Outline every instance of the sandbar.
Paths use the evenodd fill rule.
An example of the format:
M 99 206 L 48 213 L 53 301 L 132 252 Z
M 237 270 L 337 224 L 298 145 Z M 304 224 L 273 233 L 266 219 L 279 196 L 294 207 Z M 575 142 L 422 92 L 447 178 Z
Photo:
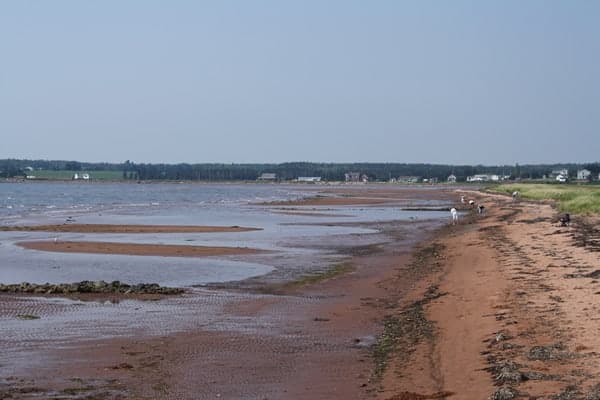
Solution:
M 243 232 L 261 230 L 260 228 L 233 226 L 204 226 L 182 225 L 140 225 L 128 224 L 124 225 L 116 224 L 54 224 L 50 225 L 1 226 L 0 231 L 32 231 L 55 232 L 90 233 L 207 233 L 230 232 Z
M 149 244 L 129 243 L 103 242 L 74 241 L 26 241 L 15 243 L 18 245 L 25 248 L 34 250 L 56 252 L 79 253 L 112 254 L 128 255 L 151 256 L 178 257 L 200 257 L 234 255 L 248 255 L 268 252 L 263 250 L 243 247 L 196 246 L 184 245 Z

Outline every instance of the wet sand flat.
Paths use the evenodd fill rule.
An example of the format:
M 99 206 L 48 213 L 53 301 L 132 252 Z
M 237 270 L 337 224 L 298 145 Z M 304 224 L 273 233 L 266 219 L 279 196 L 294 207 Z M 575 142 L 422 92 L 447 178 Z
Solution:
M 259 228 L 232 226 L 202 226 L 180 225 L 127 225 L 105 224 L 57 224 L 53 225 L 39 225 L 17 226 L 4 226 L 0 227 L 0 231 L 30 231 L 35 232 L 39 231 L 44 232 L 87 233 L 193 233 L 244 232 L 262 230 Z
M 181 298 L 182 302 L 192 302 L 193 314 L 188 314 L 184 303 L 178 312 L 169 317 L 156 313 L 150 319 L 157 325 L 180 324 L 189 318 L 196 328 L 151 337 L 143 332 L 134 335 L 105 340 L 87 340 L 84 345 L 57 350 L 55 356 L 62 361 L 61 369 L 54 369 L 51 362 L 37 369 L 30 376 L 42 394 L 67 392 L 76 387 L 81 399 L 91 395 L 104 400 L 120 395 L 124 398 L 182 399 L 240 398 L 359 399 L 372 398 L 379 388 L 379 382 L 373 378 L 373 362 L 371 349 L 389 306 L 386 299 L 397 301 L 423 274 L 405 267 L 411 256 L 406 252 L 398 255 L 398 243 L 389 243 L 366 255 L 355 255 L 349 261 L 348 272 L 316 283 L 288 286 L 277 295 L 245 295 L 241 293 L 213 316 L 209 299 L 219 295 L 218 289 L 205 298 L 192 292 Z M 421 237 L 434 228 L 424 222 L 418 225 L 394 224 L 388 233 Z M 193 320 L 208 315 L 209 324 Z M 134 318 L 145 318 L 146 313 L 141 311 Z M 382 282 L 393 282 L 392 287 L 383 287 Z M 37 304 L 29 307 L 38 311 Z M 78 382 L 70 380 L 76 375 Z
M 403 204 L 407 202 L 427 200 L 435 200 L 449 197 L 449 193 L 453 192 L 454 188 L 427 187 L 407 188 L 406 186 L 396 185 L 386 186 L 368 185 L 350 186 L 342 185 L 335 187 L 307 188 L 306 190 L 318 192 L 316 196 L 295 200 L 260 203 L 260 205 L 269 206 L 371 206 L 381 205 L 382 206 Z
M 76 253 L 114 254 L 127 255 L 150 256 L 179 257 L 201 257 L 235 255 L 246 255 L 264 253 L 268 251 L 250 248 L 236 247 L 202 246 L 180 245 L 148 244 L 103 242 L 71 241 L 26 241 L 15 243 L 18 245 L 27 249 L 42 251 Z
M 8 390 L 37 390 L 36 395 L 77 391 L 79 397 L 92 396 L 99 399 L 120 398 L 191 399 L 230 398 L 278 398 L 353 399 L 378 398 L 378 393 L 393 395 L 390 391 L 382 392 L 379 379 L 375 379 L 372 349 L 392 305 L 402 301 L 404 294 L 430 270 L 420 271 L 409 263 L 411 246 L 430 233 L 439 221 L 407 221 L 386 225 L 377 221 L 363 226 L 382 230 L 381 243 L 363 252 L 359 235 L 350 235 L 319 245 L 332 247 L 329 251 L 346 255 L 344 273 L 319 281 L 296 285 L 283 285 L 284 290 L 269 291 L 270 280 L 263 281 L 264 289 L 244 293 L 244 282 L 221 289 L 216 288 L 204 293 L 190 292 L 180 298 L 163 301 L 183 301 L 181 308 L 165 317 L 157 311 L 148 319 L 144 310 L 149 307 L 159 307 L 162 302 L 153 302 L 128 316 L 123 322 L 134 333 L 119 332 L 119 338 L 109 339 L 90 338 L 82 344 L 73 343 L 68 349 L 53 347 L 47 363 L 28 374 L 26 383 L 9 384 Z M 25 312 L 39 314 L 41 323 L 45 321 L 44 307 L 34 301 Z M 139 326 L 138 317 L 145 323 L 156 324 L 159 336 L 146 329 L 134 330 Z M 166 326 L 186 326 L 175 333 L 163 331 Z M 431 198 L 448 199 L 439 192 L 431 192 Z M 61 368 L 53 368 L 53 357 L 60 361 Z M 377 188 L 361 197 L 377 196 Z M 225 301 L 220 299 L 233 293 L 238 297 Z M 185 312 L 187 301 L 192 303 L 191 313 Z M 394 201 L 402 201 L 403 194 L 399 191 Z
M 392 203 L 399 198 L 378 198 L 376 192 L 373 192 L 369 195 L 360 194 L 359 197 L 356 192 L 355 194 L 342 197 L 330 196 L 320 196 L 304 198 L 304 199 L 284 201 L 277 201 L 264 203 L 260 203 L 260 205 L 269 206 L 334 206 L 357 205 L 379 205 L 388 203 Z

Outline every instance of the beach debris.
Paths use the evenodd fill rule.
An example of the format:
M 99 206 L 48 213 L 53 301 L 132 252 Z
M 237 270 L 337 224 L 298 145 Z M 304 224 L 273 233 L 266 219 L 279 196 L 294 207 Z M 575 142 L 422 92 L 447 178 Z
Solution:
M 567 274 L 564 275 L 564 278 L 570 279 L 575 278 L 589 278 L 596 279 L 600 278 L 600 270 L 593 270 L 595 271 L 585 274 L 580 272 Z
M 42 284 L 36 284 L 25 282 L 18 284 L 0 284 L 0 293 L 16 293 L 39 294 L 65 294 L 96 293 L 147 294 L 160 294 L 169 295 L 180 294 L 184 292 L 183 288 L 164 287 L 154 283 L 144 283 L 132 285 L 126 284 L 119 281 L 106 282 L 104 281 L 81 281 L 81 282 L 58 284 L 52 284 L 48 283 Z
M 509 400 L 514 399 L 518 396 L 518 392 L 514 389 L 510 387 L 506 386 L 504 386 L 499 388 L 494 392 L 490 398 L 492 400 Z
M 586 395 L 585 400 L 600 400 L 600 383 L 591 387 L 589 392 Z
M 529 360 L 537 360 L 541 361 L 556 360 L 560 360 L 568 358 L 571 358 L 571 354 L 565 350 L 565 346 L 561 343 L 550 344 L 552 345 L 542 346 L 535 346 L 531 348 L 527 356 Z
M 133 365 L 132 365 L 128 363 L 124 362 L 117 365 L 112 366 L 109 368 L 115 370 L 124 369 L 132 369 L 134 368 Z
M 507 383 L 519 383 L 524 380 L 527 380 L 525 376 L 519 371 L 515 369 L 511 369 L 510 367 L 506 366 L 501 369 L 495 377 L 496 382 L 500 384 Z
M 353 345 L 360 348 L 362 347 L 367 348 L 371 347 L 376 342 L 376 338 L 374 336 L 368 335 L 366 336 L 355 338 L 353 340 Z
M 484 369 L 493 375 L 494 379 L 496 385 L 504 385 L 508 383 L 515 384 L 529 379 L 526 375 L 519 370 L 520 367 L 521 366 L 511 361 L 501 361 L 489 367 Z
M 418 400 L 441 399 L 445 399 L 455 394 L 454 392 L 446 391 L 438 392 L 431 394 L 422 394 L 411 392 L 406 391 L 397 394 L 385 400 Z
M 36 315 L 28 314 L 20 314 L 16 316 L 18 317 L 16 318 L 23 320 L 33 320 L 40 319 L 40 317 Z
M 423 298 L 413 303 L 397 314 L 385 316 L 383 323 L 383 332 L 378 336 L 376 341 L 372 347 L 372 352 L 375 363 L 374 379 L 378 380 L 381 379 L 387 367 L 388 361 L 393 354 L 406 357 L 413 352 L 418 343 L 424 340 L 431 340 L 433 337 L 433 324 L 426 317 L 423 307 L 429 302 L 446 294 L 438 292 L 438 286 L 432 285 L 424 294 Z
M 560 393 L 552 397 L 553 400 L 578 400 L 582 398 L 578 395 L 582 394 L 581 393 L 577 387 L 572 385 L 569 385 Z
M 500 343 L 498 342 L 509 340 L 513 338 L 507 331 L 500 331 L 495 335 L 494 340 L 495 343 Z

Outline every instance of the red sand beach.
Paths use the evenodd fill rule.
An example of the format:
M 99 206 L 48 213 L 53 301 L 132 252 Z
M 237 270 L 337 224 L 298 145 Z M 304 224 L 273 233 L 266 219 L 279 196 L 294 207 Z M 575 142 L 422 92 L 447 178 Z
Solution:
M 386 400 L 516 398 L 517 394 L 526 398 L 597 398 L 600 350 L 597 292 L 600 293 L 598 254 L 582 237 L 597 234 L 580 218 L 570 227 L 557 227 L 553 220 L 555 211 L 547 204 L 521 202 L 514 204 L 502 196 L 468 193 L 486 205 L 487 215 L 468 214 L 455 225 L 442 228 L 415 248 L 399 250 L 393 242 L 379 246 L 376 251 L 352 255 L 344 273 L 316 283 L 283 286 L 283 294 L 252 297 L 229 304 L 224 311 L 229 317 L 259 319 L 269 328 L 263 331 L 246 331 L 197 329 L 158 337 L 140 336 L 90 341 L 85 344 L 56 351 L 62 361 L 59 369 L 47 364 L 23 377 L 13 377 L 0 386 L 0 393 L 18 398 L 49 397 L 49 393 L 77 393 L 72 397 L 162 399 L 251 398 L 322 399 L 382 399 Z M 432 192 L 430 196 L 459 198 L 460 193 Z M 376 189 L 361 191 L 360 196 L 383 197 Z

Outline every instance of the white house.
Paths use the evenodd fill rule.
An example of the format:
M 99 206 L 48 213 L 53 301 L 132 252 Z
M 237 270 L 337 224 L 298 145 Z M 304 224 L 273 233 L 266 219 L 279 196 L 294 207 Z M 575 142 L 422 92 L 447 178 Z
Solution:
M 275 173 L 262 173 L 257 179 L 257 180 L 264 181 L 273 181 L 277 180 L 277 174 Z
M 361 176 L 360 172 L 347 172 L 349 173 L 345 173 L 345 182 L 359 182 L 361 177 Z
M 455 175 L 453 174 L 452 174 L 448 176 L 447 181 L 447 182 L 454 183 L 455 183 L 457 179 Z
M 90 175 L 87 173 L 80 174 L 76 173 L 74 173 L 72 177 L 73 180 L 80 180 L 78 179 L 86 180 L 90 180 Z
M 485 174 L 477 174 L 479 175 L 468 176 L 467 179 L 468 182 L 480 182 L 489 181 L 493 179 L 489 176 L 490 175 Z
M 567 178 L 569 177 L 569 173 L 568 169 L 560 169 L 556 170 L 553 170 L 551 174 L 552 177 L 558 178 L 559 175 L 561 175 L 565 178 Z
M 297 181 L 300 182 L 316 183 L 321 181 L 321 177 L 298 177 Z
M 577 171 L 577 179 L 580 180 L 588 180 L 591 175 L 591 171 L 590 171 L 586 169 L 582 169 Z

